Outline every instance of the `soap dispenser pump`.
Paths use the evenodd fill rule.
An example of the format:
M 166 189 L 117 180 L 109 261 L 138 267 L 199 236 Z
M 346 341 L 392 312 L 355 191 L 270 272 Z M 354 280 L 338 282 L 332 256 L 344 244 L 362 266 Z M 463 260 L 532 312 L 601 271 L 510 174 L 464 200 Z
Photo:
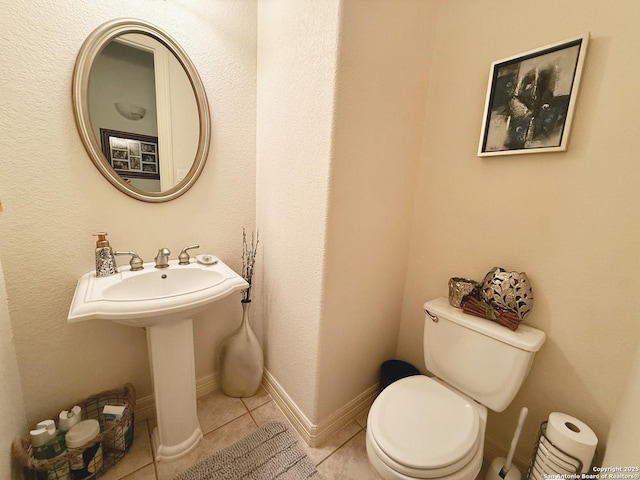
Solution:
M 109 242 L 106 238 L 107 232 L 99 232 L 92 235 L 99 237 L 96 243 L 95 257 L 96 265 L 96 277 L 102 277 L 112 275 L 117 273 L 115 258 L 113 251 L 109 244 Z

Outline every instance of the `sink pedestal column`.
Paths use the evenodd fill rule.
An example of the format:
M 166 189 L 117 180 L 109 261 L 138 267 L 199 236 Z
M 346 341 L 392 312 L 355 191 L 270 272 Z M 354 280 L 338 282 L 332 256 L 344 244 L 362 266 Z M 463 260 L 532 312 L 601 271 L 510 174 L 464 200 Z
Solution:
M 152 438 L 154 453 L 157 460 L 166 460 L 175 458 L 184 454 L 197 445 L 203 435 L 199 423 L 197 412 L 194 354 L 193 319 L 176 320 L 147 327 L 147 340 L 151 366 L 157 422 L 157 426 L 153 432 Z

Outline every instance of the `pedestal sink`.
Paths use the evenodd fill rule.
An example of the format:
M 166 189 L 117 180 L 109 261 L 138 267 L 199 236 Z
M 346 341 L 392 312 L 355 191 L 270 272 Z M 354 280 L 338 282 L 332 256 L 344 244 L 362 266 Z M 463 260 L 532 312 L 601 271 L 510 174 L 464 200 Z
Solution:
M 127 325 L 146 328 L 152 375 L 157 421 L 153 434 L 153 446 L 156 459 L 165 460 L 181 456 L 197 445 L 203 435 L 197 418 L 193 331 L 193 316 L 221 298 L 231 293 L 248 287 L 248 283 L 222 262 L 215 258 L 205 266 L 192 259 L 190 265 L 178 265 L 177 260 L 169 261 L 169 268 L 157 269 L 152 262 L 144 264 L 144 270 L 131 271 L 129 267 L 121 267 L 119 273 L 105 277 L 96 277 L 94 270 L 82 276 L 78 282 L 68 317 L 69 323 L 97 319 L 108 320 Z

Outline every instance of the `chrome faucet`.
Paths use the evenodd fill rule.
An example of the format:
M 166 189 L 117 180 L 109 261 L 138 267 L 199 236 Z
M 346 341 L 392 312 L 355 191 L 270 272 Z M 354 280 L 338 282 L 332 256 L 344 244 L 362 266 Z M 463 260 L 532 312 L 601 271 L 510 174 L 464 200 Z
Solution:
M 157 255 L 155 258 L 155 268 L 165 268 L 169 267 L 169 262 L 168 264 L 170 252 L 171 251 L 167 248 L 160 248 Z

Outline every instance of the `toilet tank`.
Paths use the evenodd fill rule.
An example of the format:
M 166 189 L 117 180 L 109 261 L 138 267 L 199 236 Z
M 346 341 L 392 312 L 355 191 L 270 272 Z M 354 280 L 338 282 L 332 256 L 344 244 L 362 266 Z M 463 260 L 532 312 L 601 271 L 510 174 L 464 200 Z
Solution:
M 509 405 L 519 390 L 529 372 L 535 355 L 544 343 L 546 335 L 540 330 L 521 323 L 515 332 L 493 321 L 466 314 L 460 309 L 451 306 L 445 296 L 425 303 L 424 354 L 426 367 L 432 374 L 494 411 L 501 412 Z

